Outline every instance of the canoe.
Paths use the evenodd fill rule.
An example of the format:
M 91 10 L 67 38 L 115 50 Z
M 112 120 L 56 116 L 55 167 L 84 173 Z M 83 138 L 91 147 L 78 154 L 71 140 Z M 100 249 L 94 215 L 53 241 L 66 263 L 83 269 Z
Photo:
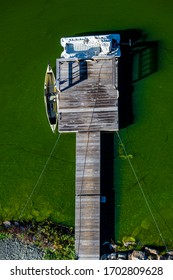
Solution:
M 55 132 L 56 126 L 57 128 L 58 114 L 58 99 L 56 87 L 56 82 L 54 74 L 52 69 L 50 65 L 48 64 L 46 71 L 45 77 L 44 88 L 44 100 L 46 112 L 48 120 L 48 121 L 53 132 Z

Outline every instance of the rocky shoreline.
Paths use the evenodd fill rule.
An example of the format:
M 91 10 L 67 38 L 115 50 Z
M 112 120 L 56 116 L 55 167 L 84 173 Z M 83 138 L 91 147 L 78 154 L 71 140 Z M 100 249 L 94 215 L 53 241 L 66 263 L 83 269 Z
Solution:
M 152 247 L 144 246 L 141 250 L 133 249 L 128 249 L 128 246 L 126 250 L 119 250 L 119 246 L 115 244 L 112 244 L 108 242 L 105 242 L 106 247 L 107 249 L 103 255 L 102 253 L 101 259 L 104 260 L 173 260 L 173 250 L 167 251 L 167 252 L 164 250 L 159 250 L 154 247 L 150 246 Z M 128 245 L 131 246 L 132 245 L 130 241 Z
M 170 251 L 163 255 L 161 255 L 158 253 L 150 253 L 146 250 L 145 249 L 142 251 L 134 250 L 130 252 L 123 252 L 121 251 L 108 254 L 106 254 L 102 255 L 101 259 L 104 260 L 173 260 L 173 251 Z M 150 249 L 151 252 L 154 249 Z
M 71 243 L 73 239 L 74 232 L 67 227 L 60 225 L 55 225 L 48 221 L 45 223 L 33 223 L 15 222 L 5 221 L 0 224 L 0 260 L 41 260 L 45 259 L 46 250 L 49 249 L 53 252 L 57 250 L 62 250 L 66 245 L 69 246 L 68 239 L 72 237 Z M 135 246 L 136 245 L 134 241 L 129 241 L 124 243 L 122 247 L 120 245 L 112 244 L 109 242 L 105 242 L 102 247 L 103 247 L 102 255 L 101 256 L 101 260 L 173 260 L 173 250 L 166 252 L 162 247 L 162 250 L 155 247 L 145 246 L 141 249 L 137 250 Z M 73 251 L 73 245 L 69 252 L 65 253 L 70 257 L 64 259 L 75 259 L 75 254 Z M 65 243 L 62 242 L 61 237 L 65 236 Z M 54 255 L 53 259 L 59 259 L 58 256 L 60 255 Z M 68 254 L 72 252 L 71 258 Z M 59 233 L 59 240 L 56 240 Z

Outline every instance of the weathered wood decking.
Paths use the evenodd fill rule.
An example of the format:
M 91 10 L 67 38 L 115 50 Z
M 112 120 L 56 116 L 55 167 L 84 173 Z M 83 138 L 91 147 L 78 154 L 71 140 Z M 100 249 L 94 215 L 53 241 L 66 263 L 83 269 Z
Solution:
M 118 129 L 118 103 L 117 76 L 117 62 L 114 57 L 113 59 L 104 59 L 84 61 L 71 61 L 57 60 L 57 72 L 59 73 L 57 77 L 57 86 L 60 90 L 59 97 L 59 131 L 62 132 L 95 131 L 114 131 Z
M 75 248 L 78 259 L 100 259 L 100 131 L 114 131 L 118 130 L 118 59 L 114 57 L 94 60 L 91 60 L 57 59 L 56 70 L 57 74 L 57 78 L 56 82 L 57 86 L 59 102 L 58 114 L 59 112 L 58 128 L 60 133 L 67 132 L 76 132 L 76 185 L 75 208 Z
M 75 245 L 76 253 L 79 259 L 100 259 L 100 132 L 82 132 L 76 134 L 76 187 L 75 210 Z

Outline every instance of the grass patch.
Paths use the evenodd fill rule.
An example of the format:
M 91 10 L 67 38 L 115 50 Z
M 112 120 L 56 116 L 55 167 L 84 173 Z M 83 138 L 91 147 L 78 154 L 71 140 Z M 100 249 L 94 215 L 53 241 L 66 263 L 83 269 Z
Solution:
M 0 233 L 0 240 L 7 238 L 7 234 L 3 233 Z

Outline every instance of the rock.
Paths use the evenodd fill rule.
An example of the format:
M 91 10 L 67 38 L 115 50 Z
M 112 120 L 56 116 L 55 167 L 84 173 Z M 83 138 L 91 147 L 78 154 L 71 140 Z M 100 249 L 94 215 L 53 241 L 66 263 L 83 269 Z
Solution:
M 137 244 L 133 241 L 127 241 L 129 242 L 125 242 L 123 245 L 126 247 L 133 246 Z
M 110 256 L 111 261 L 112 260 L 116 260 L 117 258 L 117 254 L 115 253 L 111 253 Z
M 173 251 L 172 250 L 163 255 L 158 255 L 158 259 L 161 260 L 173 260 Z
M 108 258 L 108 254 L 105 254 L 101 256 L 101 260 L 107 260 Z
M 156 249 L 148 248 L 150 247 L 145 247 L 145 251 L 151 254 L 158 255 L 158 251 Z
M 14 226 L 19 227 L 21 225 L 16 221 L 14 221 Z
M 115 252 L 116 253 L 105 254 L 101 256 L 101 260 L 117 260 L 117 253 Z
M 128 256 L 128 260 L 132 260 L 132 253 L 129 253 Z
M 139 251 L 134 250 L 132 253 L 132 260 L 142 260 L 146 259 L 146 257 L 145 252 Z
M 150 254 L 152 255 L 148 255 L 147 259 L 150 260 L 157 260 L 158 259 L 158 255 L 154 254 Z
M 159 255 L 158 258 L 158 260 L 166 260 L 166 257 L 161 255 Z
M 127 253 L 123 252 L 118 252 L 117 257 L 118 260 L 127 260 Z
M 20 230 L 23 232 L 26 230 L 24 226 L 20 226 Z
M 167 253 L 166 256 L 168 261 L 169 260 L 173 260 L 173 255 Z
M 103 249 L 105 252 L 110 254 L 110 253 L 115 251 L 117 246 L 118 245 L 114 245 L 109 242 L 104 242 L 102 246 L 103 246 Z
M 11 222 L 9 221 L 4 221 L 3 224 L 5 228 L 10 228 L 11 226 Z

